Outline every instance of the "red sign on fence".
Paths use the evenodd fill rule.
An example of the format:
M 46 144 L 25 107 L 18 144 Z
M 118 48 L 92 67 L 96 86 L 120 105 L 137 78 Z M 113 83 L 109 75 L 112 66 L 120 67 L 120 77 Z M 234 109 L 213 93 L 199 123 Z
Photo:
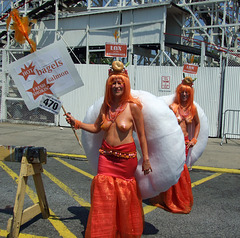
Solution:
M 106 43 L 105 46 L 105 57 L 125 57 L 123 58 L 127 57 L 127 45 L 122 43 Z
M 184 64 L 183 71 L 184 73 L 197 74 L 198 68 L 198 66 L 193 64 Z
M 170 89 L 170 76 L 162 76 L 161 79 L 161 88 L 162 90 L 166 90 Z

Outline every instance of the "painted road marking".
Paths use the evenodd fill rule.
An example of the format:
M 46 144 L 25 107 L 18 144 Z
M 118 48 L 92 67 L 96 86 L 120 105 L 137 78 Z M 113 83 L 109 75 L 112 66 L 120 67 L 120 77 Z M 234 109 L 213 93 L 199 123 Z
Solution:
M 94 178 L 94 176 L 74 166 L 57 157 L 52 157 L 55 159 L 71 169 L 75 170 L 75 171 L 80 173 L 92 179 Z M 144 214 L 148 213 L 152 211 L 157 208 L 154 206 L 153 206 L 149 205 L 151 206 L 146 206 L 143 208 L 144 212 Z M 66 185 L 66 187 L 61 189 L 65 190 L 63 191 L 68 190 L 69 190 L 69 187 L 68 189 Z M 57 184 L 59 187 L 63 186 L 59 182 L 59 185 L 57 182 Z M 53 179 L 49 178 L 54 181 L 56 179 Z M 69 193 L 66 191 L 70 196 L 71 196 L 70 193 Z M 89 209 L 91 205 L 89 203 Z M 80 202 L 79 204 L 81 205 Z
M 94 176 L 76 167 L 72 165 L 57 157 L 53 157 L 53 158 L 69 168 L 76 171 L 77 172 L 78 172 L 92 179 L 94 178 Z
M 236 169 L 220 168 L 211 167 L 201 166 L 192 166 L 193 169 L 197 169 L 202 170 L 222 173 L 227 173 L 240 174 L 240 169 Z M 87 159 L 86 155 L 69 154 L 56 153 L 52 152 L 47 152 L 48 155 L 53 155 L 63 157 L 81 158 L 83 158 Z
M 92 174 L 87 173 L 84 171 L 72 165 L 57 157 L 55 157 L 53 158 L 57 160 L 66 166 L 86 176 L 90 178 L 91 178 L 95 177 L 91 175 Z M 197 181 L 193 183 L 192 182 L 192 187 L 194 187 L 210 180 L 216 177 L 221 175 L 223 173 L 217 173 L 212 175 Z M 144 214 L 146 214 L 156 209 L 157 207 L 150 205 L 146 205 L 148 206 L 143 207 Z M 195 167 L 197 167 L 196 165 Z
M 91 205 L 79 196 L 72 190 L 58 179 L 50 173 L 44 169 L 44 175 L 45 175 L 70 196 L 76 200 L 80 205 L 89 209 Z M 193 166 L 193 169 L 205 170 L 208 171 L 217 172 L 217 173 L 192 183 L 192 188 L 210 180 L 223 174 L 224 173 L 229 173 L 240 174 L 240 170 L 234 169 L 225 169 L 209 167 L 197 166 Z M 65 225 L 61 222 L 59 217 L 57 217 L 50 209 L 50 216 L 48 219 L 59 233 L 63 237 L 77 237 L 69 231 Z M 72 165 L 57 157 L 53 157 L 53 158 L 67 167 L 92 179 L 94 176 Z M 8 167 L 2 162 L 0 162 L 0 166 L 9 174 L 16 183 L 18 183 L 18 175 L 16 174 Z M 38 197 L 31 188 L 27 186 L 26 192 L 30 198 L 34 203 L 38 203 Z M 54 153 L 48 152 L 48 155 L 56 155 L 64 157 L 86 158 L 86 156 L 82 155 L 66 154 Z M 156 206 L 148 205 L 143 208 L 145 214 L 151 212 L 157 208 Z M 46 238 L 41 236 L 36 236 L 25 234 L 20 233 L 19 238 L 26 238 L 30 237 L 37 238 Z M 6 237 L 7 231 L 0 230 L 0 236 Z
M 66 185 L 63 183 L 61 181 L 51 174 L 44 169 L 44 175 L 45 175 L 51 180 L 64 191 L 70 196 L 76 200 L 80 205 L 80 206 L 85 207 L 88 209 L 89 209 L 91 205 L 82 198 L 77 195 L 79 194 L 77 194 L 71 189 Z
M 224 173 L 216 173 L 212 175 L 202 179 L 192 183 L 191 184 L 192 189 L 194 187 L 210 180 L 223 174 Z
M 66 157 L 81 158 L 86 158 L 84 159 L 88 158 L 84 155 L 71 154 L 57 153 L 51 152 L 47 152 L 47 155 L 58 156 L 62 157 Z
M 235 169 L 222 169 L 210 167 L 194 166 L 192 167 L 195 169 L 201 169 L 210 171 L 217 172 L 221 171 L 221 173 L 217 173 L 202 179 L 195 182 L 191 184 L 192 186 L 192 188 L 203 183 L 208 181 L 223 174 L 224 173 L 238 173 L 239 171 Z M 66 166 L 90 178 L 93 178 L 94 176 L 80 169 L 79 169 L 76 167 L 69 164 L 63 160 L 57 157 L 54 157 L 54 158 Z M 144 214 L 146 214 L 156 209 L 157 207 L 150 205 L 146 205 L 148 206 L 143 207 Z
M 146 215 L 146 214 L 151 212 L 157 208 L 156 206 L 148 205 L 143 207 L 144 215 Z
M 236 169 L 220 168 L 211 167 L 199 166 L 194 166 L 191 168 L 202 170 L 216 172 L 223 173 L 227 173 L 240 174 L 240 170 Z
M 20 233 L 18 237 L 19 238 L 47 238 L 49 237 L 41 236 L 32 235 L 28 234 Z M 8 233 L 6 230 L 0 230 L 0 237 L 7 237 Z
M 192 188 L 203 183 L 208 181 L 212 179 L 221 175 L 223 174 L 221 173 L 217 173 L 212 175 L 197 181 L 191 184 Z M 148 205 L 143 208 L 144 212 L 144 214 L 146 214 L 156 209 L 157 207 L 158 209 L 158 207 L 150 205 Z
M 57 230 L 60 236 L 64 238 L 76 238 L 76 236 L 61 222 L 59 217 L 50 209 L 49 208 L 50 213 L 50 217 L 48 219 L 56 230 Z M 0 165 L 10 176 L 17 184 L 19 180 L 19 179 L 18 175 L 2 162 L 0 160 Z M 38 198 L 36 193 L 27 185 L 26 188 L 26 192 L 29 197 L 33 202 L 34 204 L 38 203 Z

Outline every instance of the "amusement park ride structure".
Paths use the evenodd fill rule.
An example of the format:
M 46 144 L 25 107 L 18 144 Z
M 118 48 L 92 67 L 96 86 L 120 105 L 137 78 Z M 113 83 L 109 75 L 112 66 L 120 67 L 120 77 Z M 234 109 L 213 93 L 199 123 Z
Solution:
M 142 65 L 167 65 L 180 66 L 187 62 L 193 54 L 197 63 L 202 66 L 219 66 L 223 57 L 227 57 L 237 65 L 239 64 L 240 51 L 239 46 L 240 35 L 239 28 L 239 9 L 240 1 L 218 0 L 209 0 L 205 1 L 197 0 L 168 1 L 164 0 L 153 1 L 141 0 L 133 0 L 129 1 L 123 0 L 111 0 L 107 1 L 99 0 L 80 1 L 74 0 L 26 0 L 12 1 L 1 0 L 0 37 L 0 44 L 1 48 L 21 52 L 21 48 L 26 49 L 26 45 L 22 47 L 16 44 L 12 38 L 12 34 L 6 32 L 5 21 L 11 9 L 17 8 L 22 15 L 26 15 L 31 19 L 37 19 L 38 23 L 33 27 L 32 34 L 36 40 L 38 48 L 41 48 L 57 39 L 61 38 L 65 39 L 75 59 L 75 63 L 103 63 L 105 45 L 103 41 L 99 40 L 99 37 L 107 41 L 114 41 L 114 32 L 117 31 L 118 35 L 118 42 L 125 42 L 128 46 L 128 62 L 133 63 L 133 55 L 137 56 L 137 64 Z M 75 42 L 72 38 L 78 38 Z M 156 15 L 163 15 L 157 18 Z
M 18 9 L 20 16 L 26 16 L 30 19 L 38 20 L 32 27 L 30 38 L 35 41 L 38 50 L 60 39 L 64 41 L 75 64 L 108 64 L 114 59 L 105 57 L 105 46 L 106 42 L 122 43 L 127 45 L 127 57 L 120 59 L 125 63 L 137 65 L 160 66 L 181 66 L 193 59 L 196 64 L 202 67 L 223 67 L 223 65 L 240 66 L 240 22 L 240 1 L 234 0 L 184 0 L 180 1 L 174 0 L 105 0 L 5 0 L 0 0 L 0 65 L 1 113 L 5 112 L 5 118 L 16 119 L 19 113 L 21 118 L 25 117 L 29 120 L 29 114 L 23 116 L 23 110 L 29 113 L 15 86 L 6 69 L 6 65 L 30 53 L 29 43 L 20 44 L 15 41 L 13 29 L 6 30 L 6 22 L 12 9 Z M 54 120 L 52 115 L 46 114 L 47 122 Z M 35 114 L 31 111 L 31 119 Z

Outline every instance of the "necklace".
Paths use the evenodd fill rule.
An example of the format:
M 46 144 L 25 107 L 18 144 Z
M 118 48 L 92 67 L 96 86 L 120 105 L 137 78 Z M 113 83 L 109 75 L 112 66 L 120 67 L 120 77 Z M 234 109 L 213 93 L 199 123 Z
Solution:
M 182 117 L 186 117 L 189 116 L 190 111 L 189 108 L 185 108 L 180 105 L 179 108 L 179 113 Z
M 114 122 L 120 113 L 125 110 L 127 104 L 122 105 L 121 103 L 113 112 L 110 107 L 109 110 L 109 121 Z

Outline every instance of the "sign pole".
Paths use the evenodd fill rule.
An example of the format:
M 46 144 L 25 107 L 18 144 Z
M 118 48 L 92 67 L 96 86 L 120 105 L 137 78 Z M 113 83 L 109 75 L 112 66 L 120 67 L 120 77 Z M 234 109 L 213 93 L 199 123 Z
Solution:
M 81 141 L 80 141 L 75 129 L 74 128 L 71 124 L 71 129 L 72 127 L 73 132 L 75 135 L 76 139 L 77 139 L 80 146 L 82 147 Z M 64 107 L 63 106 L 62 104 L 62 108 L 64 112 L 64 114 L 68 114 L 67 113 Z

